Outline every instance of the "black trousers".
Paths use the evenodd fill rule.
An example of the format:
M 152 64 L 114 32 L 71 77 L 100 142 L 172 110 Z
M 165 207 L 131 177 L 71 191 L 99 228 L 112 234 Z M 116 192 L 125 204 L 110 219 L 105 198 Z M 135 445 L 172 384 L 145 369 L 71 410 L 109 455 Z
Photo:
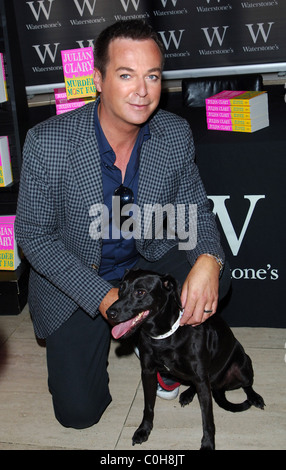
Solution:
M 107 370 L 110 341 L 110 326 L 100 315 L 93 319 L 79 308 L 66 323 L 62 325 L 59 329 L 47 338 L 46 342 L 49 389 L 52 395 L 55 416 L 63 426 L 79 429 L 86 428 L 98 422 L 104 411 L 111 401 L 111 396 L 109 390 L 109 379 Z M 143 269 L 150 269 L 157 272 L 171 274 L 182 284 L 190 269 L 183 252 L 173 249 L 159 261 L 151 263 L 141 258 L 136 265 Z M 225 268 L 220 284 L 220 299 L 226 294 L 230 284 L 229 269 Z M 115 280 L 112 285 L 118 285 L 119 281 Z
M 111 400 L 108 384 L 107 362 L 110 343 L 110 327 L 101 315 L 93 319 L 79 308 L 62 326 L 46 339 L 48 378 L 49 389 L 52 395 L 54 410 L 57 420 L 64 426 L 79 429 L 86 428 L 98 422 L 101 416 Z

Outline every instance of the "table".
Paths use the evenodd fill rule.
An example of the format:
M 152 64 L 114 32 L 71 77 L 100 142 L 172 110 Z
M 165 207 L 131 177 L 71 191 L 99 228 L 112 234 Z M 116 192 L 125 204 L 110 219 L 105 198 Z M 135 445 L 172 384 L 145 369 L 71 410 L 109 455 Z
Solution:
M 284 295 L 286 285 L 285 280 L 285 239 L 286 229 L 285 206 L 286 197 L 285 186 L 286 164 L 286 104 L 284 100 L 285 89 L 280 86 L 273 86 L 268 88 L 270 126 L 251 134 L 235 132 L 211 131 L 206 130 L 205 112 L 201 117 L 202 127 L 196 130 L 195 136 L 198 166 L 214 211 L 217 215 L 217 219 L 226 255 L 231 267 L 232 277 L 232 290 L 221 312 L 232 326 L 286 327 L 286 313 Z

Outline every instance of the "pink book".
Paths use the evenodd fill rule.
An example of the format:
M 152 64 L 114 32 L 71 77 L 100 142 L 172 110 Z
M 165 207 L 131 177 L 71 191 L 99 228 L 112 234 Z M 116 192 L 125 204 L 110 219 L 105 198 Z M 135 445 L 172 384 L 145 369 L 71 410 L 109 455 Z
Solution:
M 65 113 L 86 105 L 86 104 L 95 100 L 95 98 L 79 98 L 71 100 L 66 99 L 66 94 L 65 89 L 56 89 L 54 90 L 55 94 L 56 108 L 56 113 L 57 115 Z
M 216 118 L 231 119 L 232 115 L 230 112 L 219 112 L 207 111 L 207 118 Z
M 206 107 L 206 111 L 209 112 L 209 111 L 216 112 L 231 112 L 231 106 L 229 105 L 224 106 L 222 105 L 208 105 L 207 103 Z
M 220 105 L 230 105 L 231 103 L 231 99 L 241 95 L 246 92 L 242 91 L 225 90 L 211 97 L 206 99 L 206 104 L 209 105 L 214 105 L 218 104 L 218 99 Z
M 218 124 L 228 125 L 232 126 L 232 120 L 231 118 L 227 119 L 223 118 L 219 118 L 207 117 L 207 123 L 210 124 L 215 124 L 220 125 Z
M 15 216 L 0 216 L 0 270 L 15 270 L 20 263 L 20 259 L 17 245 L 15 239 L 14 228 Z
M 58 100 L 64 99 L 67 99 L 66 90 L 66 88 L 56 88 L 55 90 L 54 88 L 54 93 L 56 103 Z
M 94 59 L 92 46 L 86 48 L 82 48 L 66 50 L 61 51 L 65 83 L 66 89 L 67 99 L 90 97 L 95 97 L 96 93 L 96 89 L 93 81 Z
M 232 131 L 232 125 L 217 124 L 207 123 L 207 128 L 211 130 L 217 130 L 228 131 Z
M 245 106 L 247 107 L 252 106 L 263 105 L 267 105 L 267 92 L 263 91 L 241 91 L 225 90 L 211 97 L 206 99 L 206 105 L 218 105 L 241 106 Z

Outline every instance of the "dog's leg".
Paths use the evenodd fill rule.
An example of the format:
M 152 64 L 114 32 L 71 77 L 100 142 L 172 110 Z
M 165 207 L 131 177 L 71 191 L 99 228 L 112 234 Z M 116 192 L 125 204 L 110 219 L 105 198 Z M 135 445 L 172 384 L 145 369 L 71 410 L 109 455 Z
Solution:
M 246 353 L 245 356 L 245 361 L 243 367 L 242 367 L 240 372 L 242 377 L 242 387 L 245 392 L 247 396 L 247 398 L 250 404 L 258 408 L 263 409 L 264 409 L 265 404 L 263 399 L 259 394 L 254 391 L 252 387 L 253 383 L 254 375 L 252 364 L 252 362 L 250 358 Z
M 236 412 L 241 412 L 247 410 L 252 406 L 263 409 L 265 405 L 262 397 L 253 390 L 252 386 L 254 377 L 252 363 L 251 359 L 244 351 L 241 345 L 239 344 L 232 363 L 225 374 L 224 380 L 220 382 L 220 389 L 213 388 L 213 396 L 218 405 L 227 411 Z M 225 395 L 225 391 L 238 389 L 242 387 L 247 396 L 247 400 L 241 403 L 232 403 L 228 401 Z
M 213 412 L 212 399 L 211 388 L 208 379 L 200 381 L 196 383 L 197 392 L 200 405 L 201 409 L 203 430 L 203 435 L 201 443 L 201 450 L 215 450 L 215 428 Z
M 181 405 L 183 407 L 191 403 L 196 393 L 196 389 L 193 384 L 191 386 L 181 393 L 179 398 L 179 402 Z
M 148 438 L 153 426 L 154 411 L 154 407 L 156 398 L 157 382 L 157 372 L 142 371 L 142 380 L 144 395 L 144 406 L 143 419 L 140 425 L 133 435 L 132 441 L 133 445 L 142 443 L 148 440 Z

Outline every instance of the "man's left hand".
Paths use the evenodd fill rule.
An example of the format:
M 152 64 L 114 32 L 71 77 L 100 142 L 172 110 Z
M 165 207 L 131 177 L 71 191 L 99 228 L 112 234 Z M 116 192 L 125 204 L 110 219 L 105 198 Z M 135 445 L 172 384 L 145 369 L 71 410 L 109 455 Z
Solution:
M 196 262 L 187 277 L 182 287 L 181 300 L 184 313 L 181 319 L 181 325 L 189 325 L 196 326 L 208 319 L 211 315 L 215 314 L 218 303 L 218 293 L 220 268 L 215 258 L 204 254 L 199 256 Z

